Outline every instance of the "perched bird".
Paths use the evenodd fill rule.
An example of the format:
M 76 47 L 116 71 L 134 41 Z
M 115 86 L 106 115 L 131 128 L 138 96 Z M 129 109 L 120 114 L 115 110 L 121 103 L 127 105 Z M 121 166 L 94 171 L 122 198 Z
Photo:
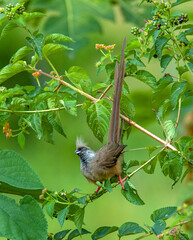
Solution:
M 76 149 L 75 153 L 80 157 L 81 170 L 83 174 L 87 179 L 89 181 L 95 183 L 98 181 L 101 182 L 116 175 L 120 176 L 119 177 L 119 181 L 124 190 L 123 182 L 121 178 L 122 168 L 122 162 L 120 156 L 122 154 L 123 150 L 126 146 L 120 144 L 121 135 L 120 126 L 120 101 L 123 83 L 125 71 L 124 51 L 126 42 L 126 39 L 124 39 L 121 55 L 119 69 L 118 67 L 118 63 L 116 63 L 114 77 L 114 90 L 113 103 L 110 122 L 108 138 L 108 143 L 101 148 L 96 152 L 89 148 L 82 140 L 77 138 Z M 100 187 L 97 188 L 96 192 L 99 192 Z

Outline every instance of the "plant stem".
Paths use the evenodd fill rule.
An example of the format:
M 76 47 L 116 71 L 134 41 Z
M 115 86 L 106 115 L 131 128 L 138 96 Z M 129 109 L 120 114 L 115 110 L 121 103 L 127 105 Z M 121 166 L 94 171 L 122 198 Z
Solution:
M 53 70 L 56 74 L 59 79 L 60 77 L 56 69 L 52 63 L 46 55 L 45 58 Z
M 5 109 L 0 109 L 0 112 L 16 113 L 27 113 L 31 114 L 36 113 L 40 113 L 49 112 L 62 110 L 66 109 L 65 107 L 61 107 L 59 108 L 46 109 L 40 110 L 28 110 L 18 111 L 17 109 L 17 111 Z

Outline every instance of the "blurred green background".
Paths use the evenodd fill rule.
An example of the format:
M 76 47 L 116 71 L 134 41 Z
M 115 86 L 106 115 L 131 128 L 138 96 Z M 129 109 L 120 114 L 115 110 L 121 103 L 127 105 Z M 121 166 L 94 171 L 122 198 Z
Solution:
M 93 9 L 81 12 L 83 7 L 77 1 L 63 1 L 59 0 L 55 1 L 32 0 L 26 1 L 26 5 L 29 10 L 43 10 L 47 15 L 40 23 L 40 30 L 44 33 L 59 32 L 68 35 L 76 40 L 72 46 L 75 50 L 74 54 L 64 53 L 55 55 L 50 58 L 61 75 L 71 66 L 82 66 L 88 73 L 93 82 L 104 81 L 106 77 L 104 73 L 97 75 L 96 63 L 100 59 L 101 55 L 95 48 L 95 43 L 116 44 L 115 54 L 120 53 L 122 42 L 125 35 L 129 41 L 133 37 L 130 32 L 131 26 L 137 26 L 142 27 L 144 23 L 144 18 L 150 18 L 152 14 L 152 6 L 144 4 L 139 9 L 137 5 L 140 1 L 107 1 L 110 10 L 102 12 L 102 1 L 90 0 L 80 2 L 93 5 Z M 4 135 L 0 132 L 0 149 L 13 149 L 22 155 L 39 175 L 45 187 L 51 190 L 56 191 L 63 189 L 70 192 L 73 188 L 79 188 L 85 193 L 92 193 L 96 190 L 96 186 L 87 182 L 80 172 L 80 165 L 78 157 L 74 154 L 76 137 L 81 136 L 95 151 L 103 145 L 96 139 L 86 123 L 86 116 L 82 110 L 78 108 L 78 117 L 73 117 L 65 112 L 61 112 L 63 126 L 67 135 L 67 139 L 55 133 L 55 146 L 39 140 L 32 133 L 27 137 L 24 151 L 18 145 L 16 139 L 6 139 Z M 192 185 L 186 183 L 186 181 L 177 183 L 172 190 L 172 181 L 161 173 L 160 167 L 157 165 L 156 170 L 156 174 L 148 175 L 142 171 L 138 172 L 131 180 L 137 189 L 140 196 L 146 204 L 142 206 L 131 205 L 120 193 L 120 186 L 92 203 L 86 208 L 85 219 L 85 228 L 92 232 L 101 226 L 119 226 L 125 222 L 136 222 L 142 226 L 146 223 L 152 225 L 150 218 L 151 213 L 160 207 L 181 205 L 187 197 L 192 195 L 193 192 Z M 151 97 L 151 89 L 139 81 L 133 78 L 125 78 L 131 91 L 131 98 L 136 108 L 136 116 L 134 120 L 145 128 L 164 139 L 161 126 L 157 123 L 155 115 L 152 110 Z M 23 32 L 17 30 L 9 33 L 7 37 L 0 40 L 0 68 L 7 64 L 10 58 L 16 50 L 25 44 L 25 36 Z M 152 145 L 160 145 L 156 141 L 135 129 L 133 127 L 130 136 L 124 143 L 128 145 L 128 149 L 139 148 Z M 11 87 L 18 83 L 27 85 L 34 82 L 33 78 L 28 74 L 20 74 L 15 77 L 8 80 L 5 84 L 7 87 Z M 76 19 L 69 18 L 69 24 L 76 25 L 73 32 L 67 29 L 64 21 L 66 12 L 65 13 L 64 3 L 70 3 L 76 14 Z M 56 219 L 50 219 L 46 214 L 49 224 L 48 232 L 54 233 L 68 228 L 75 229 L 73 223 L 67 221 L 61 229 Z M 148 153 L 144 150 L 128 152 L 125 155 L 125 161 L 133 160 L 144 161 L 148 160 Z M 183 116 L 191 110 L 192 106 L 192 102 L 188 102 L 183 107 L 178 136 L 186 134 L 186 130 L 183 124 Z M 163 74 L 157 59 L 149 65 L 147 63 L 147 69 L 159 79 Z M 185 11 L 189 16 L 191 21 L 193 18 L 193 14 L 191 11 L 192 2 L 180 6 L 180 11 Z M 175 66 L 172 62 L 166 71 L 172 75 L 176 76 Z M 39 67 L 45 71 L 49 72 L 51 70 L 44 61 Z M 115 232 L 103 239 L 117 239 Z M 91 22 L 82 23 L 84 17 Z M 81 239 L 90 239 L 90 237 L 85 235 Z M 176 117 L 176 111 L 170 114 Z M 155 239 L 154 235 L 146 239 Z M 134 239 L 132 236 L 124 239 Z

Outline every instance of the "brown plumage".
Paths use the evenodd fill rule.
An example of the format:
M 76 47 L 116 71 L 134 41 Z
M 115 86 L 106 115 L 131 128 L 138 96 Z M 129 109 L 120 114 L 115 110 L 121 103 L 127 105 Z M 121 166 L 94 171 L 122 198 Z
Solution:
M 122 162 L 120 156 L 126 146 L 127 145 L 120 145 L 120 126 L 119 128 L 120 122 L 120 101 L 123 83 L 125 71 L 124 51 L 126 42 L 125 38 L 123 42 L 119 69 L 117 62 L 115 66 L 114 81 L 114 90 L 113 103 L 110 122 L 108 138 L 108 143 L 101 148 L 95 152 L 88 147 L 81 140 L 77 138 L 76 149 L 75 153 L 79 156 L 81 164 L 81 170 L 84 176 L 91 182 L 95 183 L 99 180 L 101 182 L 115 175 L 118 175 L 121 184 L 124 189 L 124 187 L 120 176 L 122 172 L 122 166 L 121 168 Z M 100 189 L 98 187 L 97 191 Z

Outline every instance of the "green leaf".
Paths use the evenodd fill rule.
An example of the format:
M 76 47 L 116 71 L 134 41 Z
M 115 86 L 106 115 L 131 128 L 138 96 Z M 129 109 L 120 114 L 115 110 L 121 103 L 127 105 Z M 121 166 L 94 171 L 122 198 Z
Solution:
M 32 49 L 31 48 L 27 46 L 24 46 L 19 49 L 17 51 L 11 58 L 10 61 L 12 63 L 14 63 L 23 58 L 32 52 Z
M 161 60 L 162 56 L 162 51 L 167 42 L 168 42 L 169 38 L 164 37 L 160 37 L 156 39 L 155 44 L 155 50 L 159 60 Z
M 85 208 L 84 206 L 83 208 L 79 208 L 75 213 L 73 219 L 74 222 L 79 232 L 81 232 L 82 227 L 84 218 Z
M 151 174 L 153 174 L 154 173 L 157 161 L 157 156 L 155 156 L 148 165 L 146 165 L 143 169 L 146 173 Z
M 138 39 L 136 37 L 135 39 L 131 39 L 127 44 L 125 51 L 137 50 L 135 49 L 140 48 L 141 45 Z
M 72 50 L 72 49 L 64 45 L 59 44 L 55 43 L 48 43 L 47 45 L 46 43 L 43 47 L 43 55 L 44 57 L 48 56 L 52 54 L 58 53 L 59 51 Z
M 7 35 L 10 31 L 20 26 L 19 25 L 19 24 L 15 22 L 11 22 L 7 23 L 4 27 L 1 32 L 0 39 L 1 39 Z
M 78 66 L 72 66 L 66 73 L 66 75 L 73 84 L 78 88 L 79 88 L 84 91 L 88 93 L 92 92 L 91 91 L 91 81 L 88 75 L 84 69 Z
M 190 0 L 177 0 L 176 2 L 172 3 L 172 5 L 170 6 L 174 7 L 187 2 L 192 1 Z
M 25 135 L 21 132 L 18 136 L 18 142 L 21 148 L 24 149 L 25 143 Z
M 54 34 L 50 34 L 45 37 L 45 41 L 46 45 L 48 43 L 63 42 L 70 41 L 70 42 L 74 41 L 69 37 L 64 35 L 65 34 L 57 33 L 52 33 Z
M 21 62 L 18 62 L 13 64 L 9 64 L 4 67 L 0 70 L 0 84 L 1 84 L 8 79 L 17 74 L 25 70 L 25 68 L 22 60 Z
M 49 121 L 50 120 L 48 120 L 46 115 L 42 115 L 41 122 L 41 138 L 43 138 L 43 140 L 49 143 L 54 144 L 53 133 L 53 128 Z
M 86 195 L 84 196 L 83 196 L 77 199 L 78 202 L 83 205 L 87 205 L 86 201 L 87 197 Z
M 187 82 L 183 81 L 185 82 L 176 82 L 172 85 L 171 92 L 171 103 L 173 107 L 173 109 L 175 109 L 178 103 L 179 98 L 181 97 L 185 90 L 187 86 Z
M 69 208 L 64 208 L 63 210 L 59 211 L 58 215 L 57 216 L 58 221 L 61 227 L 63 226 L 64 222 L 65 221 L 67 216 L 69 212 Z
M 165 70 L 170 62 L 173 58 L 174 57 L 167 54 L 161 56 L 160 65 L 163 69 L 164 70 Z
M 89 126 L 92 130 L 96 138 L 100 140 L 102 142 L 104 136 L 108 130 L 110 118 L 111 111 L 110 106 L 108 103 L 103 100 L 101 100 L 92 104 L 88 103 L 90 104 L 83 105 L 83 109 L 86 110 L 87 118 L 87 122 Z
M 104 184 L 104 188 L 109 192 L 112 192 L 112 188 L 111 184 L 110 179 L 106 179 L 108 180 L 105 180 Z
M 137 71 L 135 75 L 132 76 L 134 77 L 145 83 L 150 86 L 150 87 L 154 89 L 154 87 L 155 89 L 157 85 L 156 78 L 149 72 L 144 70 L 141 70 Z
M 134 59 L 129 59 L 128 62 L 129 64 L 133 64 L 140 67 L 145 67 L 145 65 L 137 55 L 135 50 L 134 55 Z
M 122 94 L 121 99 L 120 106 L 121 112 L 122 110 L 124 114 L 125 113 L 130 119 L 133 119 L 135 115 L 135 108 L 133 104 L 129 98 L 128 95 Z
M 157 210 L 153 211 L 152 215 L 151 213 L 151 218 L 153 222 L 156 222 L 160 220 L 165 220 L 171 217 L 175 214 L 177 213 L 177 207 L 164 207 L 166 208 L 161 208 Z
M 41 139 L 43 135 L 42 128 L 42 115 L 39 113 L 34 113 L 36 114 L 32 114 L 31 117 L 30 115 L 28 119 L 24 119 L 27 123 L 29 126 L 30 127 L 36 132 L 38 140 L 39 139 Z
M 62 124 L 60 120 L 60 118 L 56 117 L 51 113 L 50 115 L 49 113 L 48 120 L 49 122 L 53 128 L 55 130 L 60 134 L 65 137 L 66 137 L 66 135 L 63 129 Z
M 104 227 L 100 227 L 97 229 L 96 230 L 92 235 L 91 238 L 92 236 L 92 240 L 96 240 L 104 237 L 109 234 L 118 230 L 118 227 L 114 226 L 110 227 L 106 226 L 102 226 Z
M 155 223 L 151 228 L 151 230 L 156 236 L 162 233 L 162 230 L 163 232 L 166 228 L 166 224 L 165 221 L 161 220 L 156 221 Z
M 27 21 L 37 18 L 46 16 L 46 14 L 41 12 L 29 12 L 31 13 L 24 12 L 23 15 L 25 21 Z
M 175 124 L 172 120 L 166 120 L 163 125 L 164 128 L 166 133 L 166 137 L 168 141 L 172 140 L 176 135 L 176 131 Z
M 52 218 L 53 218 L 54 209 L 55 205 L 55 201 L 53 201 L 46 203 L 46 205 L 44 207 L 48 215 Z
M 129 235 L 136 234 L 144 232 L 147 233 L 145 229 L 140 226 L 136 223 L 132 222 L 127 222 L 123 224 L 119 227 L 118 232 L 119 237 L 125 236 Z
M 54 235 L 54 240 L 60 240 L 64 238 L 68 233 L 70 230 L 71 229 L 66 229 L 68 230 L 64 230 L 59 232 Z
M 17 153 L 11 150 L 2 150 L 0 153 L 0 181 L 1 181 L 10 185 L 18 188 L 31 189 L 42 189 L 44 188 L 42 183 L 41 182 L 39 177 L 35 172 L 23 158 Z
M 70 114 L 74 116 L 77 116 L 77 108 L 76 103 L 77 105 L 77 94 L 73 95 L 69 93 L 65 92 L 63 97 L 61 101 L 59 101 L 63 103 L 63 106 L 65 106 L 65 110 Z
M 136 189 L 135 188 L 129 181 L 126 181 L 124 185 L 125 189 L 122 189 L 121 192 L 126 199 L 133 204 L 138 205 L 144 205 L 144 202 L 143 201 L 139 196 Z
M 81 232 L 78 231 L 78 229 L 73 230 L 69 235 L 68 238 L 68 240 L 70 240 L 78 236 L 81 236 L 86 234 L 90 234 L 92 232 L 87 231 L 86 229 L 82 228 Z
M 43 34 L 37 34 L 36 36 L 32 38 L 26 37 L 26 39 L 34 50 L 40 59 L 42 59 L 42 50 L 44 37 Z
M 30 196 L 26 196 L 20 200 L 20 206 L 12 199 L 4 195 L 0 194 L 0 236 L 10 239 L 19 240 L 24 240 L 28 239 L 33 240 L 47 240 L 47 223 L 43 212 L 41 208 L 35 200 Z

